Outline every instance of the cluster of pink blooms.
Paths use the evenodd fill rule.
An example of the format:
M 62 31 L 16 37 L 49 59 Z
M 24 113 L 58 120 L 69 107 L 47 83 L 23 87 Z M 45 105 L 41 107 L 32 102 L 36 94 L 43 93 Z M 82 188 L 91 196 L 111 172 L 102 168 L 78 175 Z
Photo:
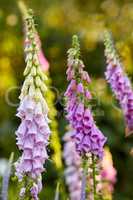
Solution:
M 91 153 L 99 157 L 100 159 L 103 155 L 103 147 L 106 141 L 106 139 L 102 133 L 98 128 L 96 125 L 92 115 L 91 110 L 89 107 L 89 100 L 91 99 L 91 95 L 88 89 L 88 87 L 91 81 L 89 76 L 87 72 L 83 70 L 84 66 L 83 62 L 79 59 L 80 52 L 79 47 L 77 36 L 73 36 L 73 46 L 68 52 L 68 63 L 67 76 L 67 80 L 70 81 L 69 85 L 66 92 L 65 91 L 66 103 L 67 118 L 71 126 L 74 130 L 73 137 L 75 141 L 76 146 L 76 150 L 78 151 L 80 155 L 83 155 L 87 153 Z
M 40 68 L 40 64 L 38 56 L 38 46 L 35 41 L 36 31 L 34 27 L 34 23 L 33 18 L 31 13 L 26 20 L 26 30 L 25 49 L 26 57 L 25 59 L 27 64 L 24 73 L 26 77 L 21 91 L 20 100 L 20 107 L 19 105 L 17 116 L 21 119 L 21 123 L 16 132 L 17 140 L 17 144 L 19 148 L 22 152 L 22 155 L 16 163 L 15 165 L 16 169 L 16 174 L 19 180 L 19 181 L 23 181 L 24 178 L 28 176 L 32 180 L 32 184 L 30 186 L 30 191 L 31 195 L 34 200 L 38 200 L 38 194 L 42 188 L 41 178 L 41 174 L 44 170 L 43 165 L 48 158 L 46 147 L 47 147 L 50 133 L 50 130 L 48 125 L 49 121 L 48 116 L 48 107 L 46 102 L 44 98 L 44 92 L 46 91 L 46 87 L 44 83 L 46 77 L 43 73 Z M 25 195 L 25 191 L 28 186 L 25 185 L 21 190 L 20 195 L 21 197 Z
M 133 90 L 130 81 L 127 76 L 126 74 L 125 74 L 120 61 L 116 53 L 116 51 L 113 44 L 112 39 L 109 33 L 107 32 L 105 35 L 105 55 L 107 59 L 107 69 L 105 74 L 106 78 L 106 79 L 110 84 L 113 91 L 117 99 L 118 99 L 124 114 L 125 119 L 127 126 L 126 134 L 129 135 L 133 132 Z
M 64 135 L 63 139 L 65 143 L 64 144 L 64 148 L 63 155 L 65 162 L 66 166 L 67 166 L 65 170 L 65 175 L 66 183 L 68 186 L 70 197 L 71 200 L 80 200 L 81 194 L 81 178 L 82 174 L 81 167 L 81 159 L 80 157 L 77 153 L 75 147 L 75 145 L 71 137 L 73 133 L 72 129 L 71 131 L 69 131 Z

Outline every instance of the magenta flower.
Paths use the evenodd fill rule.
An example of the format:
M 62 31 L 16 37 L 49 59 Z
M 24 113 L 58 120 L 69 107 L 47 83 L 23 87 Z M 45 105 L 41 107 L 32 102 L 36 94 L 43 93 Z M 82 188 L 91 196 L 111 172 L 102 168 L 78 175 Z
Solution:
M 35 39 L 36 35 L 36 31 L 35 31 L 33 18 L 30 12 L 26 20 L 26 40 L 25 44 L 26 62 L 26 68 L 24 74 L 26 77 L 21 91 L 20 100 L 20 107 L 19 105 L 17 116 L 21 119 L 21 123 L 16 132 L 18 148 L 22 151 L 22 155 L 16 163 L 15 165 L 16 169 L 16 174 L 19 180 L 22 181 L 24 177 L 29 177 L 32 183 L 30 184 L 31 190 L 30 188 L 31 195 L 34 200 L 38 200 L 38 194 L 42 188 L 41 178 L 41 174 L 44 170 L 43 165 L 48 158 L 47 152 L 47 148 L 50 131 L 48 124 L 49 123 L 48 114 L 48 107 L 46 102 L 44 98 L 44 93 L 46 89 L 44 82 L 46 78 L 43 72 L 41 72 L 39 60 L 38 55 L 38 47 Z M 23 190 L 21 190 L 20 195 L 24 194 Z
M 133 130 L 133 90 L 130 81 L 124 71 L 122 67 L 122 65 L 117 55 L 115 48 L 113 44 L 112 39 L 109 33 L 107 32 L 105 35 L 105 54 L 107 61 L 107 68 L 105 74 L 106 79 L 109 83 L 111 86 L 112 90 L 114 93 L 119 102 L 123 112 L 127 128 L 126 129 L 126 134 L 127 136 L 131 134 L 132 134 Z
M 80 51 L 79 50 L 79 45 L 78 40 L 76 36 L 74 36 L 73 39 L 73 46 L 68 52 L 68 61 L 67 78 L 70 82 L 67 89 L 65 93 L 66 101 L 66 106 L 67 116 L 66 116 L 70 124 L 74 130 L 73 136 L 72 136 L 75 142 L 76 148 L 76 149 L 79 153 L 79 154 L 83 155 L 87 153 L 91 153 L 101 158 L 102 158 L 103 154 L 103 147 L 105 143 L 106 139 L 96 125 L 92 115 L 91 109 L 90 109 L 88 104 L 91 97 L 88 87 L 91 81 L 89 76 L 87 72 L 83 70 L 84 66 L 83 62 L 79 58 Z

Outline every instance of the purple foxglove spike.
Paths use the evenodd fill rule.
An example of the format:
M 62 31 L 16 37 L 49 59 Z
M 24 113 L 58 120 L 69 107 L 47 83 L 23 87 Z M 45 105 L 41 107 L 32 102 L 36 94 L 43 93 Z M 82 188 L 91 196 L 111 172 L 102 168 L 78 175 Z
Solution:
M 73 46 L 68 52 L 68 62 L 67 78 L 70 82 L 67 89 L 65 94 L 66 100 L 66 106 L 65 111 L 66 109 L 67 114 L 66 118 L 68 119 L 69 123 L 74 130 L 75 132 L 73 136 L 75 143 L 76 148 L 80 155 L 86 155 L 86 153 L 91 153 L 96 155 L 101 158 L 102 150 L 106 139 L 102 139 L 106 137 L 101 137 L 101 133 L 95 123 L 94 118 L 93 120 L 93 115 L 88 105 L 90 98 L 91 100 L 91 95 L 89 91 L 88 87 L 91 81 L 89 76 L 87 72 L 85 71 L 84 70 L 84 66 L 83 62 L 79 59 L 80 54 L 80 50 L 78 40 L 76 36 L 74 36 L 73 39 Z M 94 141 L 90 140 L 92 135 L 94 131 L 95 132 L 98 138 Z M 69 73 L 70 75 L 71 69 L 73 72 L 73 77 L 70 78 Z M 97 146 L 100 148 L 95 148 L 93 147 Z
M 127 76 L 123 69 L 122 65 L 119 59 L 117 54 L 111 37 L 109 33 L 107 31 L 105 34 L 105 55 L 107 59 L 107 68 L 105 74 L 106 79 L 107 81 L 110 85 L 116 97 L 119 102 L 123 112 L 126 124 L 126 136 L 128 136 L 132 134 L 133 132 L 133 117 L 132 113 L 130 109 L 132 107 L 133 109 L 133 89 L 131 85 L 130 81 Z

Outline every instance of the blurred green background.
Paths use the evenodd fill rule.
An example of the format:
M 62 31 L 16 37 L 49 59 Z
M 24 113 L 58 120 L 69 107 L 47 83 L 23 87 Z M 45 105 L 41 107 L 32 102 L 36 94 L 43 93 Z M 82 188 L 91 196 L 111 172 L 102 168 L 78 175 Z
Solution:
M 66 123 L 64 119 L 62 101 L 63 93 L 66 88 L 67 83 L 65 74 L 66 68 L 67 50 L 71 45 L 71 38 L 74 33 L 78 34 L 81 44 L 81 52 L 86 68 L 92 79 L 92 89 L 94 96 L 94 107 L 97 123 L 108 138 L 108 144 L 113 155 L 114 165 L 117 170 L 117 182 L 115 186 L 114 196 L 114 200 L 133 200 L 133 157 L 131 152 L 133 147 L 133 137 L 125 138 L 125 128 L 122 114 L 117 103 L 104 79 L 105 64 L 104 49 L 102 38 L 102 34 L 105 28 L 109 28 L 112 32 L 116 42 L 117 47 L 124 65 L 124 67 L 130 78 L 133 82 L 133 5 L 133 0 L 51 0 L 26 0 L 25 3 L 28 7 L 33 9 L 35 14 L 35 19 L 42 43 L 42 47 L 50 64 L 50 74 L 53 86 L 57 88 L 60 94 L 55 100 L 55 105 L 58 111 L 57 120 L 59 123 L 59 136 L 62 144 L 62 137 L 65 132 L 65 127 Z M 25 67 L 23 48 L 23 24 L 20 12 L 17 5 L 17 0 L 0 0 L 0 158 L 9 158 L 11 151 L 15 152 L 15 160 L 19 154 L 15 144 L 15 131 L 19 125 L 19 121 L 15 115 L 17 107 L 19 102 L 18 97 L 23 80 L 23 71 Z M 49 200 L 53 199 L 57 181 L 62 178 L 62 169 L 57 169 L 52 161 L 48 161 L 46 166 L 47 172 L 44 176 L 44 189 L 41 195 L 43 199 Z M 10 181 L 10 191 L 9 200 L 15 200 L 16 186 L 14 182 Z M 61 190 L 62 194 L 61 199 L 65 199 L 64 191 L 67 190 L 61 186 Z M 0 162 L 0 171 L 2 171 L 2 165 Z

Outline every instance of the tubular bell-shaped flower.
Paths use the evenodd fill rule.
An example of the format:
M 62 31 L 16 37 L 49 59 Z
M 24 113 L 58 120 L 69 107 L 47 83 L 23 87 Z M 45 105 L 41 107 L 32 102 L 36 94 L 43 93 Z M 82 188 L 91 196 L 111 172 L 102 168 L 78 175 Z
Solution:
M 29 186 L 27 182 L 25 186 L 26 189 L 29 187 L 31 197 L 35 200 L 39 199 L 38 198 L 38 194 L 41 190 L 42 186 L 41 179 L 41 174 L 44 170 L 43 165 L 48 158 L 47 152 L 46 148 L 47 148 L 50 131 L 48 123 L 49 123 L 48 114 L 48 107 L 44 97 L 44 94 L 47 89 L 44 82 L 47 78 L 41 70 L 38 55 L 38 46 L 36 43 L 36 32 L 33 18 L 32 11 L 30 10 L 26 19 L 26 26 L 25 51 L 25 55 L 26 67 L 24 72 L 25 80 L 21 90 L 20 99 L 20 107 L 19 105 L 17 116 L 21 119 L 21 123 L 16 132 L 17 140 L 17 144 L 19 148 L 22 152 L 22 155 L 15 165 L 16 169 L 16 174 L 20 182 L 21 181 L 28 177 L 28 180 L 31 180 Z M 24 194 L 21 190 L 21 195 Z M 23 191 L 26 191 L 23 187 Z
M 66 92 L 65 91 L 66 102 L 66 106 L 67 118 L 71 126 L 74 130 L 74 133 L 72 137 L 73 137 L 76 145 L 76 149 L 79 153 L 79 154 L 83 156 L 87 153 L 91 153 L 95 156 L 102 158 L 103 156 L 103 147 L 105 143 L 106 139 L 102 133 L 98 128 L 95 123 L 91 110 L 89 106 L 89 100 L 91 99 L 91 95 L 89 91 L 88 87 L 91 81 L 89 76 L 87 72 L 85 71 L 84 70 L 84 65 L 81 59 L 80 58 L 80 51 L 79 42 L 77 36 L 73 36 L 73 41 L 72 48 L 68 50 L 68 59 L 67 80 L 70 82 Z
M 73 36 L 72 44 L 72 48 L 68 50 L 68 59 L 67 80 L 69 81 L 69 85 L 65 93 L 66 101 L 66 106 L 65 111 L 66 109 L 67 114 L 66 118 L 68 119 L 69 123 L 73 130 L 73 134 L 71 138 L 73 139 L 75 146 L 76 150 L 82 159 L 83 171 L 82 178 L 81 195 L 80 199 L 85 200 L 87 195 L 86 192 L 87 183 L 86 179 L 88 170 L 88 166 L 91 170 L 91 174 L 93 178 L 93 184 L 91 189 L 92 193 L 92 198 L 95 200 L 101 195 L 97 191 L 96 173 L 98 173 L 97 168 L 97 160 L 103 158 L 103 147 L 106 141 L 106 139 L 102 133 L 96 125 L 89 104 L 91 96 L 89 89 L 89 85 L 91 81 L 88 73 L 84 69 L 85 66 L 80 58 L 80 50 L 78 38 L 77 36 Z
M 130 81 L 127 76 L 123 69 L 122 65 L 118 56 L 112 40 L 111 34 L 109 32 L 105 32 L 104 42 L 105 44 L 105 53 L 107 65 L 107 68 L 105 74 L 106 79 L 109 83 L 111 86 L 112 90 L 114 93 L 119 102 L 123 112 L 126 124 L 126 134 L 127 136 L 133 133 L 133 90 Z

